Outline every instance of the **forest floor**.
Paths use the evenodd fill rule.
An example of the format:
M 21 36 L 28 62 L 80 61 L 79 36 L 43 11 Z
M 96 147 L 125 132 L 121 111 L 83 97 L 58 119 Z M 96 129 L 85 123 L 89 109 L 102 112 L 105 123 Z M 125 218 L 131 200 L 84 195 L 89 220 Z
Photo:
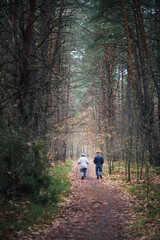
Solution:
M 67 198 L 65 202 L 61 203 L 61 213 L 58 219 L 54 222 L 52 226 L 47 225 L 40 229 L 28 232 L 26 236 L 25 236 L 20 239 L 51 240 L 99 240 L 123 240 L 127 239 L 132 240 L 137 238 L 129 230 L 135 217 L 133 209 L 134 205 L 134 202 L 130 195 L 121 188 L 117 182 L 110 179 L 107 175 L 100 179 L 96 180 L 95 167 L 93 163 L 89 165 L 89 173 L 87 173 L 87 179 L 81 180 L 79 169 L 79 167 L 76 175 L 77 163 L 74 162 L 74 165 L 72 171 L 69 175 L 70 180 L 72 185 L 71 186 L 72 193 L 69 198 Z

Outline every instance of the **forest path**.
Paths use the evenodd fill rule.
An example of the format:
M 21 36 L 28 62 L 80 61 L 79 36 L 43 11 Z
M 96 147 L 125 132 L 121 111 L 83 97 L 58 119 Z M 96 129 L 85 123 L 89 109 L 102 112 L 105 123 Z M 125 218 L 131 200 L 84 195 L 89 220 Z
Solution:
M 47 228 L 41 231 L 41 233 L 30 236 L 26 239 L 49 240 L 109 240 L 123 240 L 127 239 L 131 240 L 133 238 L 126 233 L 134 214 L 133 213 L 133 201 L 130 196 L 119 188 L 113 181 L 106 178 L 96 180 L 95 167 L 93 163 L 89 164 L 90 178 L 87 171 L 88 179 L 82 181 L 80 175 L 78 167 L 77 175 L 76 177 L 77 163 L 74 162 L 74 166 L 70 175 L 72 194 L 66 203 L 61 205 L 61 215 L 59 219 L 54 223 L 53 227 Z

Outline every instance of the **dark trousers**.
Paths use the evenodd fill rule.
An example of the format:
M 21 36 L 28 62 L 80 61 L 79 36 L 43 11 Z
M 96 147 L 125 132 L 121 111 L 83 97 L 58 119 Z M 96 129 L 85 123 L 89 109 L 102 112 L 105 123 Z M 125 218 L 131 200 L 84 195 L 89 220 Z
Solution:
M 96 167 L 96 171 L 97 179 L 99 179 L 99 175 L 102 175 L 102 165 L 101 164 L 97 164 Z
M 86 174 L 87 168 L 82 168 L 84 169 L 80 169 L 81 177 L 83 177 L 85 179 L 86 178 Z

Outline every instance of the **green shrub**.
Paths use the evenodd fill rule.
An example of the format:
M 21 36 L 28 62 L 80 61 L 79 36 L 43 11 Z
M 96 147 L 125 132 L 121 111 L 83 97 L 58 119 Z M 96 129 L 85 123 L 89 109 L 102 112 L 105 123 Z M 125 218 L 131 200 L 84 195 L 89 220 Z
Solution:
M 22 176 L 19 190 L 23 193 L 27 195 L 32 195 L 36 193 L 38 193 L 39 190 L 38 185 L 36 180 L 33 176 L 33 175 L 29 176 Z
M 13 128 L 0 129 L 1 138 L 0 139 L 0 162 L 1 166 L 0 171 L 0 192 L 1 197 L 5 196 L 5 198 L 9 199 L 12 195 L 19 181 L 19 169 L 22 164 L 24 152 L 23 149 L 23 139 L 22 135 L 19 130 L 14 130 L 14 126 Z
M 46 168 L 48 160 L 47 156 L 43 152 L 44 147 L 42 143 L 38 141 L 30 142 L 27 141 L 28 138 L 25 132 L 21 130 L 16 122 L 12 126 L 5 129 L 0 129 L 1 138 L 0 139 L 0 162 L 1 166 L 0 171 L 0 199 L 4 198 L 10 200 L 14 198 L 18 195 L 30 197 L 32 199 L 36 199 L 40 192 L 41 188 L 47 188 L 50 183 L 50 177 L 47 172 Z
M 58 204 L 56 204 L 64 198 L 62 197 L 71 192 L 70 187 L 70 183 L 67 175 L 71 168 L 71 163 L 66 162 L 61 164 L 58 164 L 44 173 L 37 179 L 32 175 L 24 175 L 24 171 L 20 180 L 22 188 L 22 183 L 26 193 L 23 199 L 19 199 L 12 201 L 0 201 L 0 237 L 7 233 L 12 239 L 12 232 L 28 229 L 29 226 L 37 225 L 45 223 L 49 220 L 53 221 L 53 219 L 58 213 Z M 36 194 L 36 186 L 40 186 Z

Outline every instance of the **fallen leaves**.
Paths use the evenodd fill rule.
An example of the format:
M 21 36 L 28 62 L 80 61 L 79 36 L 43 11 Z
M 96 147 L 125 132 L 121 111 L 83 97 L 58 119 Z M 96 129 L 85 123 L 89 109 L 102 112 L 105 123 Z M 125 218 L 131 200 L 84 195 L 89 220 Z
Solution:
M 83 232 L 83 239 L 96 239 L 98 235 L 102 236 L 101 239 L 107 239 L 120 238 L 124 235 L 124 226 L 127 227 L 130 222 L 130 217 L 132 208 L 132 204 L 130 203 L 130 199 L 127 194 L 119 189 L 117 189 L 115 185 L 113 185 L 111 180 L 99 179 L 98 181 L 96 178 L 94 165 L 90 164 L 90 178 L 82 181 L 79 172 L 77 179 L 75 174 L 76 168 L 76 163 L 70 175 L 72 195 L 64 200 L 66 201 L 59 204 L 59 206 L 61 209 L 61 213 L 60 217 L 57 221 L 53 223 L 52 227 L 44 226 L 41 230 L 39 229 L 35 232 L 30 232 L 30 234 L 22 239 L 40 239 L 53 240 L 60 239 L 58 240 L 82 239 L 81 233 Z
M 132 237 L 130 230 L 133 221 L 137 217 L 133 210 L 135 200 L 125 191 L 123 189 L 123 181 L 119 179 L 113 180 L 109 175 L 105 178 L 97 180 L 96 177 L 94 164 L 90 164 L 90 177 L 88 175 L 86 180 L 81 180 L 80 172 L 76 173 L 77 164 L 75 163 L 72 171 L 69 175 L 71 184 L 72 195 L 65 198 L 63 202 L 59 203 L 61 211 L 59 218 L 48 224 L 43 225 L 43 228 L 36 227 L 29 230 L 27 235 L 22 237 L 22 233 L 18 234 L 19 239 L 30 240 L 30 239 L 45 240 L 80 240 L 85 239 L 90 240 L 99 239 L 103 240 L 120 239 L 139 239 Z M 154 220 L 148 227 L 153 230 L 150 234 L 155 234 L 154 229 Z

